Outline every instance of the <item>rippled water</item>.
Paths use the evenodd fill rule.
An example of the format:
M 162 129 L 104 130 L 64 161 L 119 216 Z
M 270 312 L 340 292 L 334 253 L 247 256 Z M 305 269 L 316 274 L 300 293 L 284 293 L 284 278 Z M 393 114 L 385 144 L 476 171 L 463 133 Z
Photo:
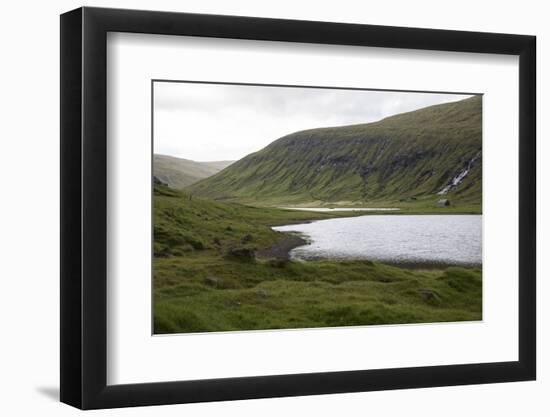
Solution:
M 301 224 L 274 227 L 274 230 L 285 232 L 296 232 L 304 235 L 311 243 L 294 249 L 290 253 L 294 259 L 318 259 L 322 258 L 339 259 L 366 259 L 394 263 L 416 264 L 433 263 L 437 264 L 480 265 L 482 261 L 482 215 L 367 215 L 357 217 L 330 219 Z

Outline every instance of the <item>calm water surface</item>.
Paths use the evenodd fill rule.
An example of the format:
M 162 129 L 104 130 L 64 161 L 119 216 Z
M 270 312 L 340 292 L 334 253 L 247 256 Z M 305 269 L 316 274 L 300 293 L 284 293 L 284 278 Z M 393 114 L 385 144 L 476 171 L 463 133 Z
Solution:
M 397 208 L 381 208 L 363 207 L 343 208 L 337 207 L 339 208 L 328 208 L 324 207 L 320 208 L 290 207 L 280 207 L 284 209 L 315 212 L 328 212 L 351 211 L 397 211 L 401 209 Z
M 285 232 L 294 232 L 302 234 L 311 243 L 291 250 L 291 258 L 304 260 L 313 259 L 366 259 L 391 263 L 416 264 L 437 264 L 482 265 L 482 215 L 367 215 L 357 217 L 322 220 L 309 223 L 274 227 L 274 230 Z

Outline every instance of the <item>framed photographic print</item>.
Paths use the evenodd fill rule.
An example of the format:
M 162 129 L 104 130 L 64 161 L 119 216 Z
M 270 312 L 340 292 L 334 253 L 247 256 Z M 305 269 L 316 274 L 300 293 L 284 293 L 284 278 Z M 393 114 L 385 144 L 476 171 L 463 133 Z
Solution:
M 61 15 L 61 401 L 85 409 L 531 380 L 536 376 L 535 253 L 535 37 L 528 36 L 241 17 L 91 8 L 81 8 Z

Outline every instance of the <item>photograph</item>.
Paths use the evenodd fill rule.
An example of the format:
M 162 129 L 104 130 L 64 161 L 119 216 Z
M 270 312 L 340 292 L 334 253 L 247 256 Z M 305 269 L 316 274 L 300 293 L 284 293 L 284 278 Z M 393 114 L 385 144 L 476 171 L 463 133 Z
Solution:
M 41 343 L 40 355 L 31 354 L 32 366 L 14 365 L 7 381 L 28 381 L 34 393 L 11 395 L 10 408 L 64 407 L 67 413 L 128 407 L 144 415 L 213 409 L 213 414 L 249 415 L 267 414 L 333 414 L 342 410 L 378 411 L 391 415 L 438 415 L 451 404 L 455 415 L 488 414 L 535 415 L 544 407 L 540 374 L 537 345 L 549 335 L 539 331 L 540 295 L 540 206 L 541 196 L 539 115 L 540 35 L 550 34 L 542 15 L 523 5 L 502 12 L 495 21 L 491 7 L 464 7 L 433 14 L 433 7 L 401 2 L 410 13 L 395 13 L 397 7 L 379 3 L 377 9 L 338 4 L 330 11 L 319 4 L 260 11 L 226 3 L 204 8 L 204 0 L 194 8 L 158 10 L 139 4 L 132 7 L 63 6 L 56 35 L 50 18 L 33 21 L 44 36 L 24 35 L 32 47 L 50 38 L 59 51 L 45 54 L 58 60 L 40 73 L 40 80 L 55 76 L 55 82 L 34 82 L 32 98 L 49 104 L 29 119 L 28 97 L 20 89 L 37 77 L 7 84 L 18 98 L 5 101 L 22 112 L 7 143 L 22 149 L 7 160 L 15 187 L 27 196 L 4 206 L 23 213 L 22 222 L 6 215 L 18 238 L 10 243 L 20 257 L 7 281 L 23 285 L 8 297 L 8 311 L 28 314 L 30 326 L 13 319 L 13 354 Z M 15 51 L 32 73 L 47 48 L 23 47 L 15 42 Z M 43 175 L 29 175 L 20 163 L 29 158 L 58 171 L 54 182 Z M 57 225 L 43 242 L 30 243 L 28 230 Z M 59 144 L 52 147 L 43 133 L 48 124 L 59 130 Z M 36 205 L 51 195 L 53 222 Z M 36 275 L 40 290 L 28 292 L 29 280 L 16 273 Z M 56 270 L 51 282 L 43 279 L 48 260 Z M 27 309 L 21 307 L 20 294 L 32 296 Z M 457 390 L 466 395 L 457 403 Z
M 152 80 L 152 168 L 153 334 L 167 334 L 477 321 L 482 320 L 482 95 L 473 93 L 400 91 L 329 87 L 247 84 L 173 80 Z

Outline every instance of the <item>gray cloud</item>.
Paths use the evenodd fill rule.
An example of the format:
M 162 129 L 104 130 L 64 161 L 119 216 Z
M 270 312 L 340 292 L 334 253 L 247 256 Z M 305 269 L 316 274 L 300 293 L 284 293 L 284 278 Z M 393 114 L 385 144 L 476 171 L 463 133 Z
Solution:
M 382 91 L 279 87 L 231 85 L 222 84 L 156 82 L 154 88 L 155 152 L 197 160 L 239 159 L 249 153 L 259 150 L 277 138 L 294 131 L 311 128 L 371 122 L 396 114 L 436 104 L 464 99 L 468 95 Z

